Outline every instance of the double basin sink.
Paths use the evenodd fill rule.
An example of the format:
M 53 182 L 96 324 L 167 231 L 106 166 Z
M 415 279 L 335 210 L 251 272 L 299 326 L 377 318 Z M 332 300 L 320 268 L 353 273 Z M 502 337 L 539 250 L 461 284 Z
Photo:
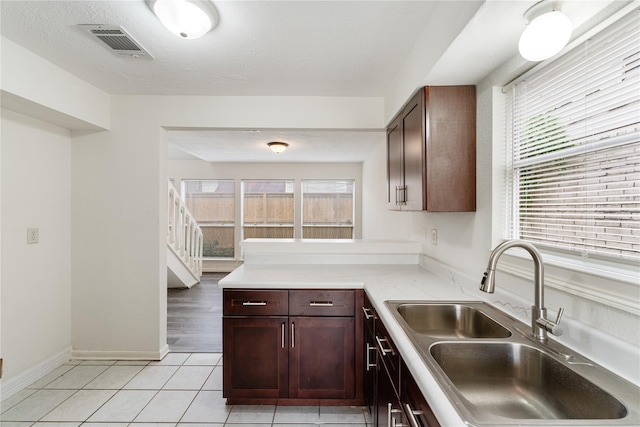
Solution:
M 420 302 L 386 301 L 391 313 L 406 333 L 439 384 L 465 422 L 471 425 L 612 425 L 640 425 L 638 407 L 640 392 L 637 387 L 551 339 L 545 344 L 528 337 L 528 326 L 484 302 Z

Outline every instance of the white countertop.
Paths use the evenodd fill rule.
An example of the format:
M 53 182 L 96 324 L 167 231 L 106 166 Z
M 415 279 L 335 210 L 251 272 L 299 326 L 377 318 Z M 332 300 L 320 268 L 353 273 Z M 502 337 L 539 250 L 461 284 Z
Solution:
M 451 426 L 459 426 L 466 425 L 440 387 L 403 330 L 397 323 L 383 301 L 388 300 L 478 300 L 478 298 L 467 295 L 459 288 L 452 285 L 418 265 L 244 265 L 219 281 L 219 286 L 223 288 L 280 288 L 284 289 L 307 288 L 338 288 L 365 289 L 380 318 L 387 328 L 402 357 L 441 424 Z

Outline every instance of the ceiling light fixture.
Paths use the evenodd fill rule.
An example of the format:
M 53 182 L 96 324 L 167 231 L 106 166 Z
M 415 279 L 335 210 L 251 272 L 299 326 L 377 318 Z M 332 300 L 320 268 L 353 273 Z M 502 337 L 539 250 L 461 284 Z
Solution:
M 519 50 L 521 55 L 526 59 L 530 61 L 541 61 L 550 58 L 562 50 L 568 42 L 571 36 L 572 28 L 572 24 L 568 17 L 560 11 L 559 2 L 543 0 L 535 4 L 525 12 L 524 17 L 528 23 L 519 40 Z
M 270 142 L 267 144 L 272 151 L 278 154 L 284 152 L 289 145 L 290 144 L 288 144 L 284 142 Z
M 196 39 L 201 37 L 215 27 L 218 22 L 218 14 L 214 5 L 209 0 L 146 0 L 149 7 L 167 29 L 181 38 L 192 39 Z

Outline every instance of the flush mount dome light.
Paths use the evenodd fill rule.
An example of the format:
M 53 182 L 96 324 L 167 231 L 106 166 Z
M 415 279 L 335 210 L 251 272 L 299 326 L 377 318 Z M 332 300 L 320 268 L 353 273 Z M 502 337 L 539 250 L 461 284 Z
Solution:
M 266 145 L 268 145 L 272 151 L 278 154 L 283 152 L 284 151 L 285 151 L 289 144 L 288 144 L 284 142 L 270 142 Z
M 214 5 L 209 0 L 146 0 L 149 7 L 167 29 L 181 38 L 194 39 L 201 37 L 215 27 L 218 22 L 218 14 Z
M 559 2 L 545 1 L 544 0 L 537 3 L 525 12 L 524 16 L 528 23 L 519 40 L 519 50 L 521 55 L 526 59 L 530 61 L 541 61 L 550 58 L 562 50 L 568 42 L 571 36 L 572 28 L 572 24 L 568 17 L 560 11 Z

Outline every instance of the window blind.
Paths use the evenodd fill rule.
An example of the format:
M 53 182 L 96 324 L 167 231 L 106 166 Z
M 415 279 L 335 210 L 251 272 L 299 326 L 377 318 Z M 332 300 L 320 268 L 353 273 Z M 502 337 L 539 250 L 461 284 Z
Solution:
M 640 11 L 636 9 L 552 63 L 512 87 L 507 93 L 507 182 L 511 238 L 525 239 L 544 246 L 578 252 L 582 257 L 594 254 L 640 261 Z

